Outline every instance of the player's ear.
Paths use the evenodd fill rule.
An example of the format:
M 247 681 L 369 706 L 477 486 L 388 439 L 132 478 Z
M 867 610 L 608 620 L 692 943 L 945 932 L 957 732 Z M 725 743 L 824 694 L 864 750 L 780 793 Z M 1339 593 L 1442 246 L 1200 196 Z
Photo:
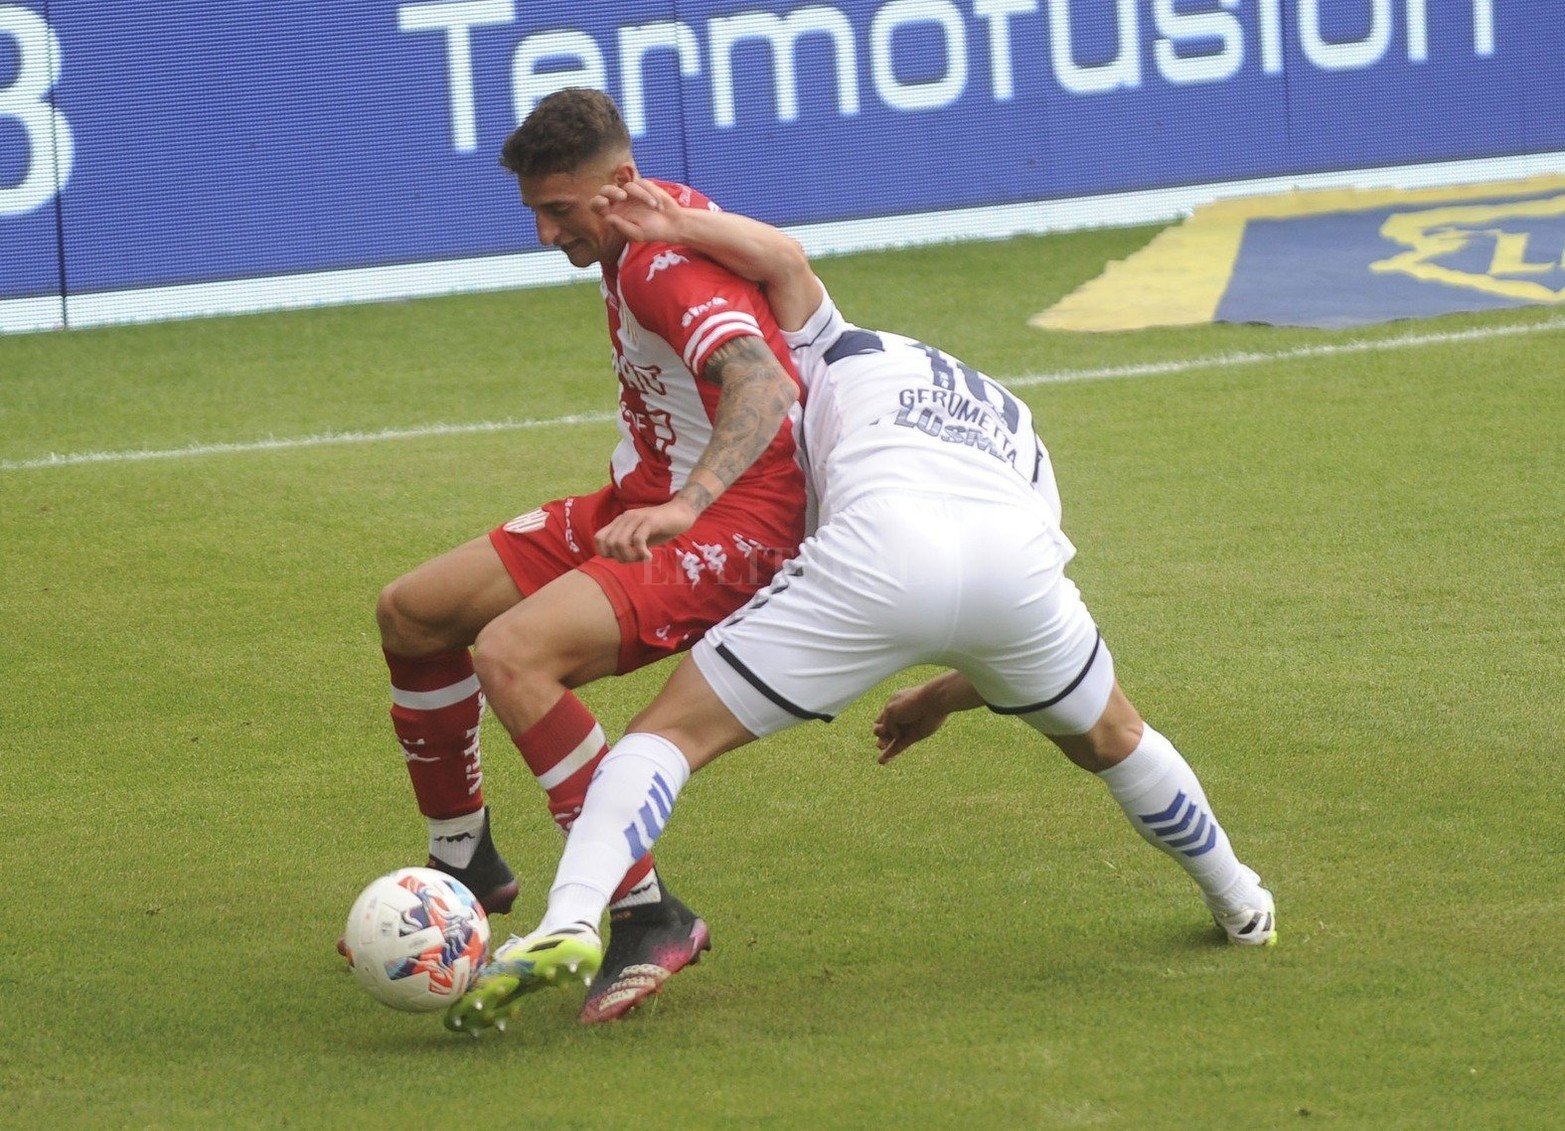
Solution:
M 613 172 L 612 179 L 614 184 L 622 186 L 635 180 L 640 176 L 632 159 L 627 159 L 616 166 Z

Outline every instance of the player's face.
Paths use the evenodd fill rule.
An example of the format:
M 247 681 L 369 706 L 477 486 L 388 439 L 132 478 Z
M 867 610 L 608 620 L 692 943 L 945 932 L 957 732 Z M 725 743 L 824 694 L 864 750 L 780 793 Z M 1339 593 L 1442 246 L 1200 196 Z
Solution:
M 567 173 L 555 173 L 519 179 L 522 202 L 534 213 L 540 244 L 560 248 L 575 266 L 582 267 L 617 256 L 625 241 L 588 203 L 605 183 L 623 183 L 635 176 L 634 166 L 612 163 Z

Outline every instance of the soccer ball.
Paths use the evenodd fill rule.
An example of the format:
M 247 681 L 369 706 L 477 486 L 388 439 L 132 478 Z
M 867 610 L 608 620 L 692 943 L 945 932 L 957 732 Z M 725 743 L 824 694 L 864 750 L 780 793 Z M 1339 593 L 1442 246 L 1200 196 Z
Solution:
M 364 889 L 350 911 L 344 937 L 350 963 L 359 983 L 373 998 L 394 1008 L 415 1013 L 442 1009 L 462 996 L 486 959 L 490 930 L 485 910 L 466 886 L 442 872 L 423 867 L 407 867 L 378 878 Z

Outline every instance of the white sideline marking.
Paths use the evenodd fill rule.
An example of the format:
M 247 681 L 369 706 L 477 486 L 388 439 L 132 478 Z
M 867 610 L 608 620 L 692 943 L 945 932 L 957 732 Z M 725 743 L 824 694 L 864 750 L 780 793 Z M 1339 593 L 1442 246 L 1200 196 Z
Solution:
M 1123 377 L 1171 374 L 1203 369 L 1356 354 L 1440 344 L 1522 335 L 1565 329 L 1565 318 L 1543 322 L 1378 339 L 1364 339 L 1271 352 L 1234 352 L 1193 359 L 1148 363 L 1089 370 L 1075 370 L 1026 375 L 1002 382 L 1009 387 L 1026 387 L 1049 384 Z
M 192 445 L 171 449 L 85 452 L 49 455 L 29 460 L 0 461 L 0 473 L 99 463 L 121 463 L 233 453 L 243 453 L 441 436 L 490 433 L 614 421 L 616 413 L 598 412 L 565 415 L 551 418 L 434 425 L 367 432 L 327 432 L 303 437 Z M 1363 339 L 1270 352 L 1237 352 L 1171 361 L 1025 375 L 1002 382 L 1012 388 L 1129 377 L 1163 375 L 1254 364 L 1338 356 L 1565 330 L 1565 318 L 1544 322 L 1375 339 Z
M 553 418 L 493 421 L 462 424 L 438 424 L 402 429 L 386 429 L 369 432 L 330 432 L 294 438 L 271 438 L 256 441 L 197 444 L 172 449 L 86 452 L 62 454 L 53 453 L 39 458 L 17 461 L 0 461 L 0 471 L 15 471 L 98 463 L 134 462 L 231 453 L 243 453 L 440 436 L 499 432 L 612 421 L 618 414 L 600 412 L 566 415 Z

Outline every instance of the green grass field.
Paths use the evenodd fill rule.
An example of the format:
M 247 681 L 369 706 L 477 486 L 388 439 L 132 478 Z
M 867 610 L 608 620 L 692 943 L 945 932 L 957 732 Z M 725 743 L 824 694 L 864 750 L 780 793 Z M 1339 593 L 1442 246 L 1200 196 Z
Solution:
M 819 270 L 855 320 L 929 339 L 1015 386 L 1033 407 L 1054 458 L 1079 555 L 1072 569 L 1112 646 L 1128 693 L 1193 762 L 1238 848 L 1278 893 L 1281 945 L 1261 954 L 1225 947 L 1185 876 L 1131 832 L 1103 788 L 1010 720 L 973 713 L 887 767 L 877 767 L 867 729 L 882 697 L 727 758 L 693 781 L 658 852 L 667 876 L 712 923 L 716 950 L 644 1012 L 615 1027 L 578 1028 L 574 993 L 531 998 L 531 1025 L 479 1043 L 379 1006 L 358 990 L 332 949 L 349 903 L 370 877 L 423 857 L 423 836 L 391 730 L 371 607 L 380 585 L 418 562 L 546 499 L 602 483 L 614 428 L 594 421 L 452 435 L 39 466 L 47 458 L 607 412 L 614 398 L 599 300 L 585 287 L 0 339 L 0 800 L 0 874 L 10 959 L 0 965 L 0 1124 L 21 1127 L 438 1126 L 745 1127 L 1558 1127 L 1562 1106 L 1562 691 L 1564 319 L 1544 309 L 1337 333 L 1232 326 L 1092 336 L 1042 334 L 1024 320 L 1152 235 L 1131 229 L 830 259 Z M 485 733 L 488 794 L 525 894 L 500 931 L 526 929 L 541 909 L 560 843 L 520 759 L 491 719 Z M 653 693 L 666 670 L 654 669 L 583 692 L 613 732 Z M 1193 359 L 1166 372 L 1107 380 L 1038 378 Z M 1315 356 L 1298 350 L 1374 340 L 1387 347 Z M 1469 330 L 1485 335 L 1409 346 L 1399 338 Z M 1234 350 L 1288 356 L 1228 365 Z

